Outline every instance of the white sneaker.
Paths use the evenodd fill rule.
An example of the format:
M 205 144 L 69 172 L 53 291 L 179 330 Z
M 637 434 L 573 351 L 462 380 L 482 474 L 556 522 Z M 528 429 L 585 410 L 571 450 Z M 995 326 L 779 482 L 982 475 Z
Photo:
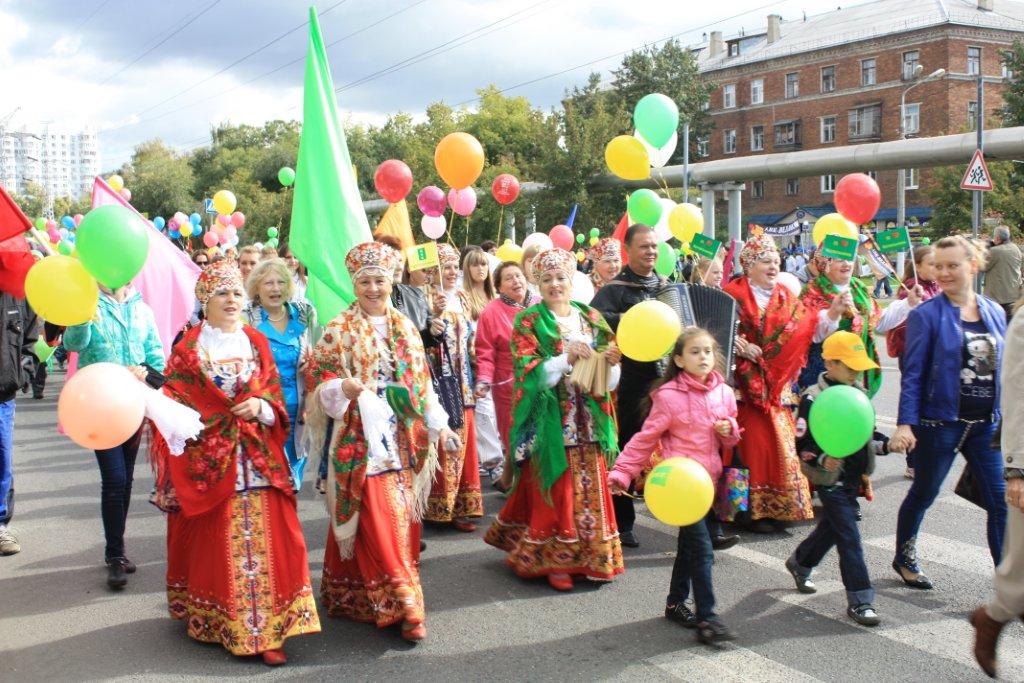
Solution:
M 4 556 L 16 554 L 21 551 L 21 547 L 16 537 L 8 527 L 5 525 L 0 527 L 0 555 Z

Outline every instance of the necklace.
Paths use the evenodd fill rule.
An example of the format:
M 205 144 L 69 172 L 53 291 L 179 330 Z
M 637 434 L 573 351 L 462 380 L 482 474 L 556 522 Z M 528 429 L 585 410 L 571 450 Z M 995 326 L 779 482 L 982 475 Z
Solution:
M 274 322 L 279 322 L 287 318 L 288 314 L 287 306 L 285 307 L 282 313 L 279 317 L 275 318 L 271 316 L 269 311 L 267 311 L 267 316 L 269 321 Z

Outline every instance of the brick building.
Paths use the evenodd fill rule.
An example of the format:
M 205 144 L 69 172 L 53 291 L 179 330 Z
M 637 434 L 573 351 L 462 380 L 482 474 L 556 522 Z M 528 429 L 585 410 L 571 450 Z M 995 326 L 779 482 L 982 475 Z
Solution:
M 994 114 L 1002 105 L 1001 94 L 1007 74 L 1000 55 L 1015 39 L 1024 37 L 1024 3 L 1005 0 L 881 0 L 789 21 L 772 14 L 762 32 L 727 38 L 715 31 L 696 54 L 702 73 L 718 85 L 709 100 L 714 129 L 709 138 L 699 141 L 700 157 L 712 160 L 900 139 L 900 97 L 914 81 L 915 67 L 920 79 L 940 68 L 947 72 L 942 78 L 920 84 L 907 94 L 905 122 L 906 136 L 933 136 L 974 131 L 978 74 L 984 75 L 986 125 L 998 125 Z M 833 210 L 832 197 L 836 176 L 748 181 L 742 199 L 744 220 L 765 224 L 787 223 L 795 219 L 814 221 L 816 217 Z M 907 222 L 926 221 L 931 214 L 929 198 L 922 191 L 931 176 L 925 168 L 905 170 Z M 890 170 L 875 174 L 884 195 L 878 219 L 884 222 L 895 219 L 897 173 Z

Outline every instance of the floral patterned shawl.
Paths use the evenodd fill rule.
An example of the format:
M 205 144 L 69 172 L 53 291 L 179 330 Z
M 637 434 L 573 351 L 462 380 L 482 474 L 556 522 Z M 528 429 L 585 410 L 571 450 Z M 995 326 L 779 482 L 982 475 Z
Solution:
M 514 352 L 513 424 L 511 434 L 511 448 L 515 453 L 523 446 L 539 479 L 542 492 L 547 492 L 568 467 L 563 437 L 564 403 L 564 381 L 553 387 L 547 386 L 544 362 L 563 353 L 563 345 L 554 316 L 543 302 L 518 313 L 513 326 L 511 345 Z M 609 392 L 599 400 L 585 395 L 585 404 L 593 419 L 597 441 L 610 464 L 618 452 L 613 403 Z M 579 311 L 593 330 L 596 350 L 603 353 L 613 338 L 612 330 L 597 310 L 573 300 L 570 304 Z
M 166 369 L 167 381 L 162 390 L 171 398 L 198 411 L 205 426 L 200 438 L 187 444 L 182 456 L 170 456 L 166 444 L 154 429 L 151 443 L 151 457 L 157 469 L 157 490 L 166 490 L 171 484 L 182 512 L 190 517 L 210 510 L 235 493 L 236 455 L 240 446 L 249 457 L 251 463 L 272 486 L 290 496 L 294 496 L 289 467 L 283 447 L 289 426 L 278 374 L 266 337 L 249 325 L 242 328 L 252 345 L 257 368 L 248 381 L 247 390 L 230 400 L 203 371 L 197 348 L 202 325 L 189 329 L 174 348 Z M 256 420 L 244 420 L 229 412 L 235 404 L 252 397 L 267 401 L 275 413 L 275 425 L 267 426 Z
M 747 276 L 742 276 L 725 285 L 724 290 L 738 302 L 740 318 L 739 332 L 748 341 L 761 347 L 762 355 L 756 362 L 736 356 L 736 379 L 744 400 L 766 410 L 780 405 L 782 394 L 795 379 L 805 362 L 816 325 L 816 316 L 810 315 L 800 300 L 785 287 L 777 284 L 763 314 L 759 309 Z

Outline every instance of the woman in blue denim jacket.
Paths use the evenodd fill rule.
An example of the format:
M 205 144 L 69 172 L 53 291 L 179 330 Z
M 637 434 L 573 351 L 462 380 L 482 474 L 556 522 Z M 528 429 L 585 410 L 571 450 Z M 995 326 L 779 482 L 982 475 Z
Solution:
M 915 478 L 899 511 L 893 567 L 910 588 L 929 589 L 933 586 L 916 562 L 916 539 L 926 511 L 935 500 L 958 452 L 965 456 L 988 515 L 987 539 L 994 562 L 999 563 L 1007 514 L 1002 457 L 992 444 L 999 417 L 999 376 L 1006 325 L 1005 313 L 1000 305 L 974 292 L 974 279 L 984 261 L 984 250 L 961 236 L 944 237 L 935 244 L 935 276 L 942 293 L 918 306 L 909 316 L 899 406 L 898 427 L 890 442 L 890 450 L 901 452 L 911 449 L 915 452 Z

